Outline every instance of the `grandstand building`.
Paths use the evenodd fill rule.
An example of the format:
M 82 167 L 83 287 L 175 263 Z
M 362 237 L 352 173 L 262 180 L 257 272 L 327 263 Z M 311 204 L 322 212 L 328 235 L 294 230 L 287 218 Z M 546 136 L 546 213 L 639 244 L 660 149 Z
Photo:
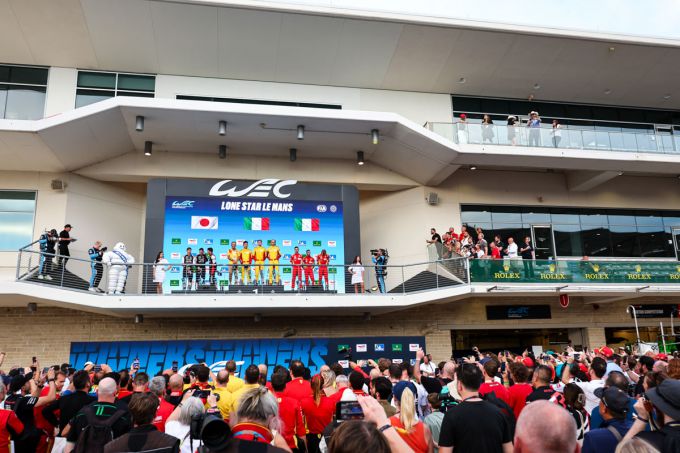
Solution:
M 416 2 L 421 11 L 398 3 L 387 8 L 354 2 L 79 0 L 0 3 L 0 344 L 14 359 L 28 361 L 38 344 L 45 359 L 126 363 L 145 350 L 149 360 L 167 368 L 171 347 L 182 347 L 184 362 L 248 356 L 273 363 L 323 348 L 343 359 L 346 348 L 360 358 L 376 358 L 387 352 L 410 358 L 421 345 L 439 361 L 477 347 L 490 350 L 631 344 L 637 341 L 674 343 L 669 324 L 677 314 L 680 289 L 680 36 L 673 27 L 652 26 L 635 14 L 635 29 L 595 9 L 592 21 L 576 27 L 541 5 L 525 19 L 504 18 L 500 11 L 439 10 L 438 2 Z M 464 224 L 472 234 L 480 227 L 487 241 L 531 238 L 537 261 L 516 259 L 478 260 L 443 256 L 443 247 L 429 244 L 431 228 L 459 233 Z M 230 282 L 228 248 L 259 240 L 277 240 L 281 282 Z M 88 291 L 92 268 L 88 251 L 97 240 L 109 248 L 122 241 L 136 263 L 127 265 L 124 295 Z M 40 237 L 48 229 L 60 230 L 71 223 L 70 261 L 41 279 Z M 294 245 L 317 256 L 325 248 L 331 258 L 327 280 L 295 289 L 296 267 L 290 263 Z M 215 270 L 203 265 L 204 285 L 186 288 L 182 258 L 187 248 L 214 248 Z M 367 294 L 355 294 L 348 267 L 356 255 L 363 257 Z M 160 250 L 168 261 L 161 295 L 157 295 L 153 264 Z M 372 249 L 387 249 L 390 259 L 382 270 L 371 266 Z M 105 265 L 100 288 L 107 292 L 113 265 Z M 637 308 L 639 333 L 627 306 Z M 386 292 L 381 294 L 376 276 L 384 278 Z M 531 123 L 531 111 L 537 112 L 542 123 Z

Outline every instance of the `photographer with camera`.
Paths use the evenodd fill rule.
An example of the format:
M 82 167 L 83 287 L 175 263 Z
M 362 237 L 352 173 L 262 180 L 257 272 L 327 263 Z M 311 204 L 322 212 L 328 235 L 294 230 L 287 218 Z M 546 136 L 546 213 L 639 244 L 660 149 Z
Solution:
M 375 265 L 375 271 L 378 288 L 380 293 L 385 293 L 385 285 L 384 278 L 387 273 L 385 268 L 387 261 L 387 256 L 386 250 L 382 249 L 377 249 L 375 250 L 371 250 L 372 256 L 372 261 Z
M 101 241 L 96 241 L 93 246 L 87 251 L 91 261 L 91 276 L 88 290 L 92 292 L 104 292 L 98 287 L 103 275 L 103 266 L 102 261 L 104 252 L 107 252 L 107 247 L 102 247 Z
M 200 433 L 191 433 L 192 423 L 192 419 L 203 420 L 205 412 L 205 408 L 201 399 L 193 396 L 194 391 L 190 390 L 184 394 L 182 400 L 170 415 L 166 421 L 165 426 L 165 433 L 179 439 L 180 443 L 180 453 L 194 453 L 200 444 Z

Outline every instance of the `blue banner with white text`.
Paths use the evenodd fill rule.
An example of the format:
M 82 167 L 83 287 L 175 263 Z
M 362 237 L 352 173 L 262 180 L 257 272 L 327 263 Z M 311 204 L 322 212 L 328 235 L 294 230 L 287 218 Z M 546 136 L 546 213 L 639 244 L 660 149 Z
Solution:
M 277 363 L 287 367 L 291 360 L 299 359 L 310 369 L 312 374 L 318 373 L 322 365 L 338 362 L 348 370 L 350 360 L 361 364 L 369 359 L 389 358 L 398 363 L 405 362 L 413 364 L 416 350 L 425 346 L 425 338 L 421 336 L 388 336 L 382 337 L 297 338 L 289 339 L 197 340 L 141 341 L 107 342 L 71 342 L 70 362 L 77 369 L 82 368 L 86 362 L 90 361 L 96 364 L 107 364 L 115 371 L 129 369 L 135 359 L 140 360 L 140 369 L 152 376 L 171 368 L 175 360 L 180 370 L 195 363 L 206 363 L 214 372 L 223 369 L 227 361 L 234 360 L 237 364 L 237 374 L 241 374 L 251 364 L 268 364 L 270 374 Z

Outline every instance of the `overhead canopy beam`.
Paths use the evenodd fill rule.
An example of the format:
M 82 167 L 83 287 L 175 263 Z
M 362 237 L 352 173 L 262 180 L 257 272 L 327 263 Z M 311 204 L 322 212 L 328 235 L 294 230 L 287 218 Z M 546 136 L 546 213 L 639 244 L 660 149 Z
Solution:
M 571 171 L 567 172 L 567 187 L 569 191 L 578 192 L 582 192 L 590 190 L 620 175 L 618 171 L 590 171 L 584 170 L 582 171 Z

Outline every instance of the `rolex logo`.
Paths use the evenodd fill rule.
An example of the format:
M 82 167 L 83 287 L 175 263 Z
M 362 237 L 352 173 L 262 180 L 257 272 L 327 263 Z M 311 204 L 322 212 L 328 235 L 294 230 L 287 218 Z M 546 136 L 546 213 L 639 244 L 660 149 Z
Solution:
M 641 265 L 637 264 L 639 265 L 635 265 L 634 270 L 635 268 L 635 271 L 639 273 L 642 269 Z
M 556 268 L 555 264 L 550 264 L 549 267 L 549 271 L 552 273 L 554 273 L 556 269 Z
M 680 273 L 680 266 L 679 264 L 676 268 L 677 272 Z
M 510 265 L 508 264 L 504 264 L 503 267 L 504 271 L 507 272 L 510 270 Z
M 590 266 L 592 267 L 592 268 L 596 273 L 599 272 L 600 266 L 598 264 L 594 264 Z

